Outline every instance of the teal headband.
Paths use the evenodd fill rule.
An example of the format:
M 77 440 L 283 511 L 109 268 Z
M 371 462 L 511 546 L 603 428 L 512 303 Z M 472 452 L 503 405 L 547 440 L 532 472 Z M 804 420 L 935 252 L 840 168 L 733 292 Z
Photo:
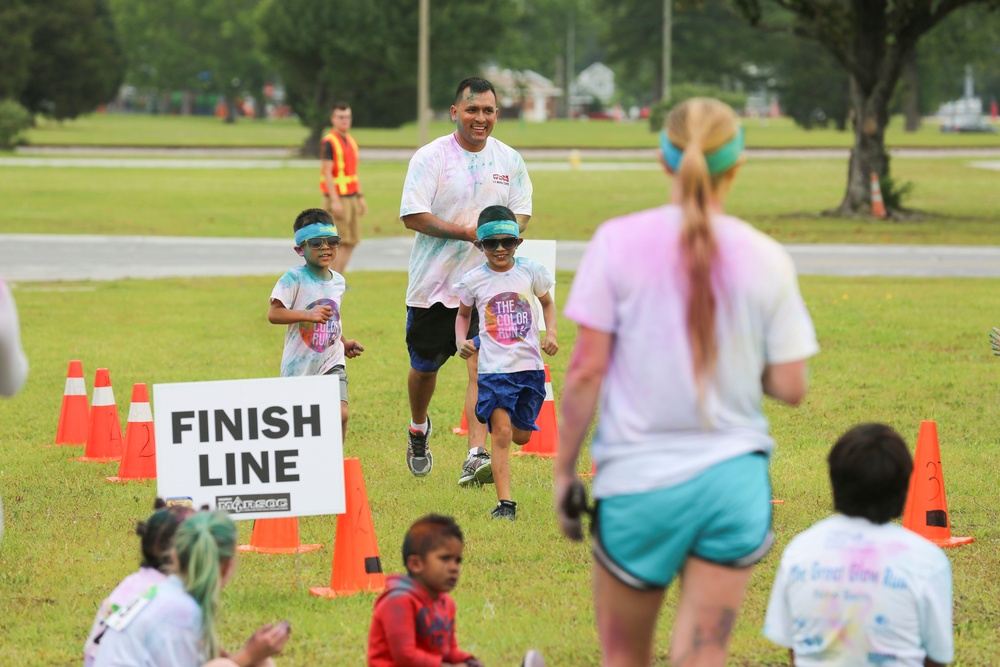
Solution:
M 744 131 L 741 125 L 735 136 L 728 142 L 714 151 L 704 154 L 709 172 L 713 176 L 723 173 L 735 165 L 743 154 L 744 146 Z M 678 173 L 683 151 L 673 144 L 669 139 L 665 130 L 661 130 L 660 137 L 660 145 L 665 162 L 672 172 Z
M 518 238 L 520 230 L 517 222 L 510 220 L 495 220 L 477 227 L 477 239 L 482 240 L 488 237 L 496 235 L 510 235 Z
M 326 223 L 314 223 L 303 227 L 295 232 L 295 242 L 297 246 L 301 246 L 305 241 L 312 238 L 329 237 L 339 237 L 338 231 L 335 225 Z

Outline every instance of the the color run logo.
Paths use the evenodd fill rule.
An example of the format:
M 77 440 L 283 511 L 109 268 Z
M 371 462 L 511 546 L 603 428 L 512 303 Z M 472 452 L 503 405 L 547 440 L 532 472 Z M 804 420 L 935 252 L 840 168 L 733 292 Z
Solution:
M 317 306 L 329 305 L 333 312 L 331 319 L 324 323 L 299 322 L 299 333 L 304 343 L 314 351 L 321 353 L 325 351 L 338 340 L 341 334 L 341 328 L 339 310 L 336 302 L 329 299 L 320 299 L 307 305 L 305 309 L 309 310 Z
M 485 308 L 485 328 L 490 337 L 499 343 L 509 345 L 525 340 L 532 328 L 533 317 L 531 305 L 528 299 L 523 296 L 513 292 L 506 292 L 497 295 L 490 299 Z

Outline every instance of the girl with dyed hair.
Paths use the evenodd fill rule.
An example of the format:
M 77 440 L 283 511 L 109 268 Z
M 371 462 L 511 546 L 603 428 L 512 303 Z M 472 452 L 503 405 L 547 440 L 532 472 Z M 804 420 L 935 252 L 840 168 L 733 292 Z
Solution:
M 581 445 L 599 402 L 601 416 L 590 448 L 597 468 L 593 489 L 597 502 L 591 527 L 594 539 L 594 600 L 604 665 L 651 665 L 657 620 L 667 586 L 679 574 L 680 590 L 670 651 L 671 665 L 724 665 L 730 636 L 754 564 L 766 554 L 772 542 L 768 461 L 774 445 L 761 405 L 765 395 L 796 406 L 806 394 L 806 360 L 818 351 L 813 325 L 801 297 L 791 257 L 776 241 L 724 212 L 724 199 L 744 159 L 742 129 L 734 111 L 715 99 L 686 100 L 672 111 L 660 138 L 662 162 L 671 179 L 670 204 L 606 221 L 593 235 L 575 278 L 564 313 L 580 327 L 564 385 L 555 496 L 561 529 L 572 538 L 581 539 L 576 465 Z
M 154 504 L 154 512 L 148 519 L 137 524 L 135 532 L 141 539 L 142 560 L 138 570 L 124 579 L 101 604 L 84 647 L 84 667 L 92 667 L 99 647 L 98 639 L 105 631 L 104 620 L 113 613 L 152 586 L 159 584 L 168 576 L 172 563 L 173 538 L 177 529 L 185 518 L 193 514 L 193 509 L 181 506 L 168 507 L 163 499 L 157 498 Z
M 222 590 L 234 574 L 237 539 L 237 528 L 226 513 L 202 511 L 187 518 L 177 530 L 174 540 L 174 556 L 176 571 L 159 584 L 152 587 L 110 615 L 104 622 L 106 629 L 100 640 L 95 667 L 123 667 L 133 665 L 157 667 L 200 667 L 205 664 L 216 666 L 260 667 L 273 664 L 271 656 L 281 651 L 291 632 L 286 622 L 264 626 L 254 634 L 237 654 L 231 656 L 221 649 L 216 630 Z

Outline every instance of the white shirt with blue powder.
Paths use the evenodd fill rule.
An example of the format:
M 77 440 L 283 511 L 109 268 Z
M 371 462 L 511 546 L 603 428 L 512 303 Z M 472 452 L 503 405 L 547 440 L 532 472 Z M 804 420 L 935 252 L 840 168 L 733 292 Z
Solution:
M 305 265 L 288 270 L 278 281 L 273 290 L 270 299 L 280 301 L 288 310 L 309 310 L 316 306 L 326 305 L 331 307 L 334 315 L 325 323 L 303 322 L 288 324 L 281 363 L 281 377 L 323 375 L 336 365 L 344 365 L 344 351 L 340 310 L 346 283 L 342 275 L 333 271 L 331 279 L 327 281 L 318 280 Z

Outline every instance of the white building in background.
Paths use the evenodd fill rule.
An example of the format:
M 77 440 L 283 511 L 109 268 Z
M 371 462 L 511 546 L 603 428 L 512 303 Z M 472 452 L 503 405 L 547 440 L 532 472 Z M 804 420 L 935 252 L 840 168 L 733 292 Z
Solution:
M 939 109 L 937 114 L 941 121 L 941 132 L 992 132 L 996 130 L 984 120 L 982 100 L 974 95 L 974 85 L 971 66 L 967 65 L 965 69 L 964 90 L 963 98 L 943 104 Z
M 552 81 L 538 73 L 531 70 L 518 71 L 491 66 L 485 70 L 484 77 L 493 83 L 498 95 L 498 103 L 501 109 L 513 110 L 523 115 L 524 120 L 535 122 L 543 122 L 556 115 L 556 98 L 563 96 L 563 91 L 554 85 Z
M 615 92 L 614 72 L 608 67 L 602 63 L 596 62 L 581 71 L 577 76 L 571 89 L 571 100 L 574 106 L 586 106 L 596 99 L 604 105 L 608 104 L 613 97 Z

